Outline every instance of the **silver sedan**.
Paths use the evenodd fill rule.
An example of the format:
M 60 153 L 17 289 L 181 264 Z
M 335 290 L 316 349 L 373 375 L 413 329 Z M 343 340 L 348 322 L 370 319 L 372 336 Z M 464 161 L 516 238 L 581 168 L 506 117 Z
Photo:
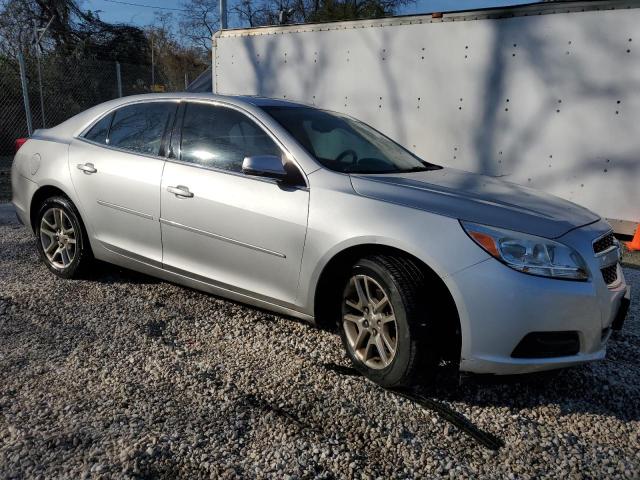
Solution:
M 116 99 L 90 109 L 53 128 L 36 132 L 17 152 L 12 171 L 13 201 L 22 222 L 33 230 L 42 259 L 51 271 L 62 278 L 76 278 L 95 258 L 195 288 L 339 330 L 348 356 L 365 376 L 386 387 L 405 386 L 424 378 L 442 359 L 457 364 L 461 371 L 502 374 L 551 369 L 604 358 L 610 330 L 621 327 L 630 296 L 619 263 L 620 249 L 608 223 L 589 210 L 550 195 L 497 179 L 446 168 L 424 161 L 368 125 L 344 115 L 284 101 L 251 97 L 228 97 L 205 94 L 157 94 Z

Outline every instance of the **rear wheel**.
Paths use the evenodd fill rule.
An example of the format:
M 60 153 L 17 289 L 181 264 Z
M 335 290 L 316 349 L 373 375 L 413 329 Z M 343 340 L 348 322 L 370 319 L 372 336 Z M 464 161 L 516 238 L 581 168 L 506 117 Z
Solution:
M 91 256 L 85 231 L 76 208 L 70 200 L 61 196 L 50 198 L 44 201 L 38 212 L 36 224 L 36 233 L 38 249 L 41 257 L 46 266 L 54 273 L 63 278 L 73 278 L 77 276 L 90 260 Z
M 410 260 L 401 257 L 378 255 L 364 258 L 356 262 L 351 271 L 342 294 L 341 328 L 340 333 L 347 353 L 356 368 L 368 378 L 384 387 L 391 388 L 411 385 L 431 372 L 437 358 L 432 329 L 425 300 L 426 286 L 424 275 Z

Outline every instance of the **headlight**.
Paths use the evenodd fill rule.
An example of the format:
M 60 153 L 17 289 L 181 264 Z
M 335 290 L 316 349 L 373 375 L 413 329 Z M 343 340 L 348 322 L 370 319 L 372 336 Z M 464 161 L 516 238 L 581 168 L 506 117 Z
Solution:
M 468 235 L 481 247 L 491 255 L 513 269 L 530 274 L 563 279 L 588 280 L 588 272 L 585 262 L 577 251 L 561 243 L 549 239 L 512 231 L 461 221 L 462 226 Z

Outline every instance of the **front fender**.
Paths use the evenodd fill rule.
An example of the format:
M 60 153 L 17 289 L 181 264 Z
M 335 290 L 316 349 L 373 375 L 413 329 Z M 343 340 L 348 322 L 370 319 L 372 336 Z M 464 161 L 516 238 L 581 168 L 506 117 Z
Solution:
M 488 255 L 466 235 L 457 219 L 361 196 L 348 189 L 340 190 L 318 187 L 314 181 L 311 192 L 308 231 L 301 270 L 301 278 L 297 303 L 306 313 L 313 314 L 316 289 L 322 273 L 332 258 L 348 248 L 360 245 L 393 247 L 419 259 L 443 279 L 463 269 L 487 259 Z M 341 213 L 336 216 L 333 204 Z

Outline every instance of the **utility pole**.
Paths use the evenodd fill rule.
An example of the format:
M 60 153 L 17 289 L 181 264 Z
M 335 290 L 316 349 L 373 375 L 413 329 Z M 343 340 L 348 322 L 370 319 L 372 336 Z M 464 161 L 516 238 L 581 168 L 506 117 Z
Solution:
M 120 99 L 123 95 L 122 94 L 122 89 L 121 70 L 120 63 L 116 61 L 116 72 L 117 90 L 118 96 Z
M 228 25 L 227 24 L 227 1 L 225 0 L 219 0 L 219 5 L 220 25 L 220 29 L 223 30 L 227 29 Z
M 39 84 L 40 101 L 42 124 L 42 128 L 46 128 L 45 114 L 44 103 L 43 86 L 41 68 L 41 52 L 42 54 L 41 40 L 53 21 L 53 15 L 44 28 L 38 29 L 35 18 L 33 21 L 34 37 L 34 47 L 36 51 L 37 68 Z
M 27 128 L 29 136 L 31 136 L 33 132 L 32 118 L 31 114 L 29 97 L 28 92 L 28 87 L 25 64 L 24 59 L 22 52 L 22 47 L 20 47 L 20 51 L 18 53 L 18 57 L 22 90 L 25 111 L 25 115 L 27 124 Z
M 39 86 L 40 102 L 42 124 L 42 128 L 46 128 L 45 111 L 44 106 L 41 64 L 40 58 L 41 54 L 41 47 L 39 41 L 43 37 L 38 35 L 38 29 L 37 24 L 35 18 L 33 21 L 33 33 L 34 47 L 36 55 L 37 70 Z M 44 34 L 45 28 L 42 33 Z
M 153 90 L 155 83 L 155 73 L 154 54 L 154 50 L 153 35 L 152 33 L 151 40 L 151 64 L 152 62 L 151 77 L 152 80 L 151 85 L 152 83 L 151 87 Z
M 216 54 L 217 48 L 217 39 L 221 34 L 223 30 L 227 29 L 228 26 L 227 21 L 227 0 L 219 0 L 219 6 L 220 29 L 213 34 L 212 41 L 211 55 L 212 57 L 212 93 L 218 93 L 217 87 L 216 76 L 217 64 L 216 66 L 217 58 Z

